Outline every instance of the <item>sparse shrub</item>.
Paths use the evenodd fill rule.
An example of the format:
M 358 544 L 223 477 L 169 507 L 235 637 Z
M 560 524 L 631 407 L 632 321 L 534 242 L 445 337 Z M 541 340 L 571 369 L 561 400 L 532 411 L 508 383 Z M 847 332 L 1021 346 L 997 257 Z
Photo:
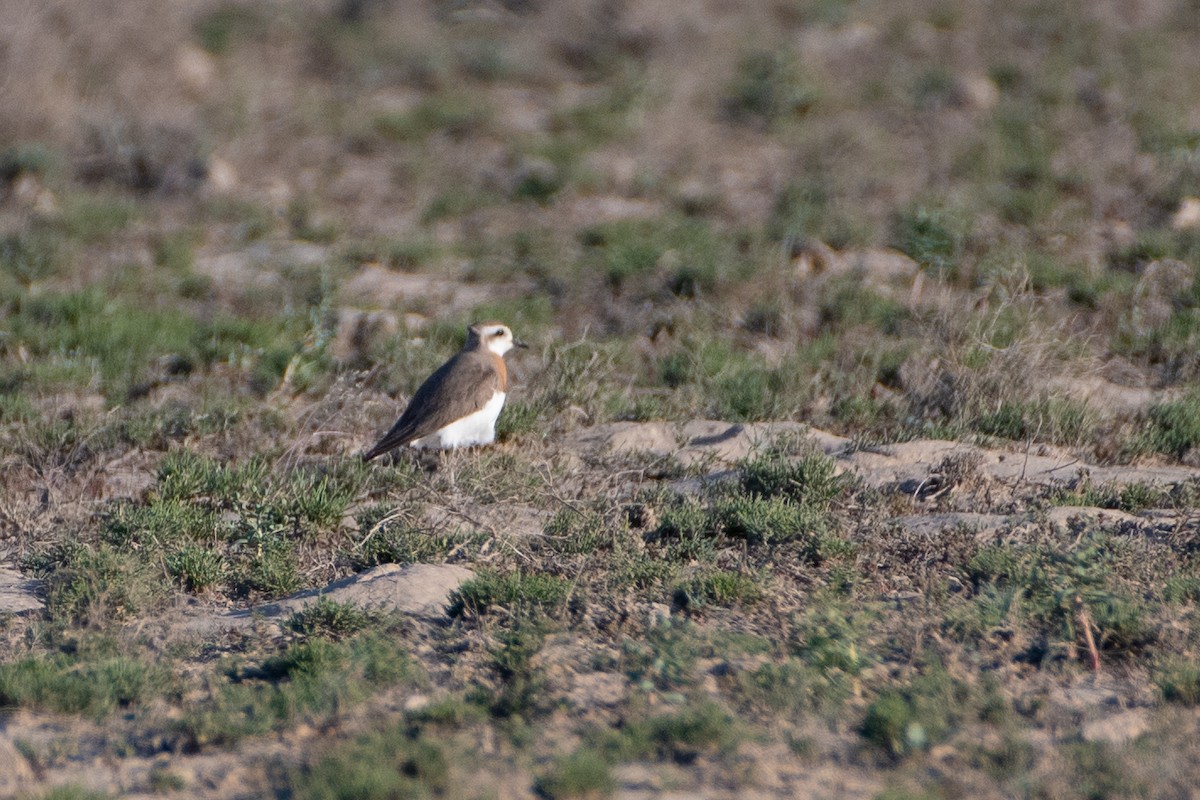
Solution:
M 595 264 L 614 290 L 633 289 L 636 294 L 656 296 L 665 291 L 680 297 L 692 298 L 712 292 L 725 278 L 736 274 L 742 265 L 742 259 L 734 248 L 705 220 L 669 216 L 660 219 L 615 221 L 587 229 L 580 237 L 585 249 L 585 263 Z M 651 280 L 658 277 L 657 285 Z
M 1064 743 L 1059 753 L 1068 766 L 1067 780 L 1071 788 L 1079 797 L 1088 798 L 1129 797 L 1148 794 L 1124 758 L 1122 752 L 1104 741 L 1081 741 Z
M 1180 457 L 1193 448 L 1200 446 L 1200 393 L 1193 393 L 1178 400 L 1162 402 L 1151 407 L 1147 414 L 1148 429 L 1142 434 L 1143 440 L 1148 448 L 1154 451 Z
M 745 460 L 737 466 L 743 491 L 765 497 L 779 497 L 800 506 L 820 511 L 829 510 L 834 500 L 844 491 L 845 481 L 837 475 L 833 460 L 820 452 L 810 452 L 796 457 L 784 446 L 775 446 Z
M 1156 634 L 1145 618 L 1145 606 L 1119 589 L 1113 575 L 1113 553 L 1106 540 L 1107 534 L 1100 533 L 1064 547 L 1049 544 L 1020 546 L 996 545 L 983 547 L 968 561 L 967 574 L 976 586 L 976 622 L 984 627 L 997 624 L 1014 611 L 1019 612 L 1019 620 L 1029 623 L 1045 638 L 1029 655 L 1040 660 L 1055 653 L 1050 643 L 1072 649 L 1082 642 L 1079 619 L 1080 608 L 1086 610 L 1100 648 L 1115 655 L 1127 655 L 1139 652 L 1155 640 Z
M 372 614 L 353 604 L 339 603 L 321 595 L 316 602 L 293 614 L 285 621 L 287 627 L 307 637 L 317 637 L 337 640 L 350 636 L 368 627 L 374 618 Z
M 748 604 L 757 601 L 762 595 L 762 589 L 757 578 L 732 571 L 720 570 L 711 572 L 701 572 L 677 587 L 674 593 L 676 604 L 687 609 L 698 609 L 708 605 L 727 606 L 737 603 Z
M 711 380 L 711 388 L 713 410 L 719 418 L 740 421 L 756 421 L 772 419 L 780 410 L 781 396 L 785 388 L 783 376 L 779 370 L 757 364 L 754 359 L 747 357 L 743 363 L 735 363 Z
M 74 785 L 65 785 L 53 788 L 40 796 L 40 800 L 110 800 L 110 796 L 104 793 Z
M 621 658 L 622 668 L 633 684 L 643 691 L 657 691 L 678 692 L 690 686 L 695 678 L 695 662 L 702 649 L 702 643 L 696 628 L 691 622 L 678 623 L 666 620 L 649 628 L 641 641 L 627 639 L 622 643 Z
M 1200 706 L 1200 666 L 1191 660 L 1176 658 L 1165 661 L 1154 670 L 1153 681 L 1167 702 L 1188 706 Z
M 666 507 L 661 510 L 660 522 L 655 532 L 661 537 L 686 541 L 707 538 L 715 532 L 714 523 L 708 511 L 699 498 L 688 496 L 677 496 L 668 499 Z
M 49 291 L 19 298 L 10 310 L 7 322 L 10 336 L 34 357 L 52 361 L 56 359 L 85 367 L 88 379 L 99 377 L 106 395 L 122 401 L 146 379 L 152 363 L 157 357 L 172 354 L 191 354 L 200 329 L 199 323 L 187 314 L 144 307 L 134 307 L 121 299 L 111 298 L 101 289 L 93 287 L 66 294 Z
M 789 54 L 762 50 L 748 53 L 742 56 L 737 65 L 737 71 L 723 106 L 724 113 L 733 121 L 766 125 L 808 111 L 817 100 L 816 91 L 802 80 L 799 69 Z
M 226 55 L 240 38 L 252 39 L 261 38 L 266 30 L 267 21 L 255 7 L 238 4 L 226 3 L 215 8 L 197 19 L 194 25 L 194 33 L 201 47 L 210 53 L 217 56 Z
M 648 718 L 631 720 L 616 734 L 603 743 L 605 749 L 619 760 L 658 759 L 672 759 L 687 764 L 703 752 L 719 754 L 736 750 L 740 734 L 733 720 L 727 712 L 711 701 L 698 701 L 688 705 L 678 711 Z
M 189 705 L 178 725 L 179 731 L 192 746 L 233 743 L 247 736 L 261 735 L 300 720 L 327 721 L 381 688 L 417 681 L 419 675 L 405 651 L 405 644 L 391 636 L 367 633 L 340 643 L 314 638 L 293 644 L 281 654 L 264 660 L 256 669 L 228 669 L 224 679 L 212 679 L 208 696 Z
M 822 233 L 824 224 L 829 216 L 830 199 L 826 184 L 815 179 L 787 184 L 776 198 L 767 230 L 772 239 L 801 243 Z
M 917 109 L 924 112 L 932 112 L 951 104 L 955 98 L 955 86 L 954 75 L 944 67 L 932 67 L 923 71 L 917 76 L 912 88 L 913 102 Z
M 185 778 L 164 765 L 156 765 L 148 771 L 147 780 L 148 785 L 152 792 L 163 794 L 180 791 L 186 788 L 187 782 Z
M 37 142 L 29 142 L 10 146 L 0 152 L 0 184 L 9 184 L 23 174 L 45 177 L 55 170 L 57 158 L 53 151 L 45 145 Z
M 208 547 L 193 545 L 186 545 L 168 556 L 166 563 L 171 574 L 179 580 L 189 592 L 202 592 L 220 585 L 225 581 L 227 566 L 222 554 Z
M 546 696 L 544 672 L 535 662 L 535 658 L 544 645 L 547 627 L 539 616 L 522 614 L 516 617 L 512 626 L 498 634 L 496 643 L 491 651 L 493 667 L 501 681 L 499 689 L 490 699 L 489 710 L 498 718 L 523 721 L 546 710 L 550 705 Z
M 60 622 L 99 626 L 152 610 L 162 599 L 161 577 L 155 575 L 150 565 L 138 558 L 135 553 L 117 550 L 106 545 L 95 548 L 84 547 L 71 551 L 67 561 L 50 574 L 47 607 L 51 615 Z
M 833 281 L 823 293 L 819 311 L 822 327 L 832 333 L 840 333 L 859 327 L 868 327 L 889 335 L 901 334 L 903 323 L 910 318 L 910 311 L 905 305 L 883 295 L 864 285 L 857 279 Z
M 468 727 L 486 721 L 489 711 L 484 706 L 460 696 L 452 695 L 432 702 L 420 709 L 408 713 L 407 718 L 414 723 L 424 726 L 437 726 L 453 729 Z
M 316 759 L 308 766 L 296 769 L 288 776 L 286 783 L 300 800 L 389 800 L 402 797 L 417 799 L 448 796 L 452 788 L 450 762 L 439 745 L 426 739 L 413 737 L 401 728 L 391 728 L 366 734 L 336 748 L 332 753 Z
M 944 274 L 953 274 L 957 268 L 964 236 L 960 223 L 948 211 L 918 205 L 899 215 L 894 226 L 896 247 L 922 265 Z
M 589 508 L 579 509 L 572 507 L 564 507 L 547 522 L 543 530 L 547 547 L 556 552 L 566 554 L 589 554 L 611 546 L 613 539 L 603 514 L 598 510 Z
M 451 552 L 463 550 L 471 552 L 483 544 L 487 538 L 482 532 L 448 532 L 428 529 L 417 526 L 411 520 L 413 512 L 397 514 L 394 505 L 380 505 L 366 508 L 358 515 L 359 530 L 367 532 L 365 536 L 348 554 L 353 564 L 360 569 L 386 563 L 394 563 L 404 565 L 415 563 L 434 563 L 445 560 Z
M 214 515 L 207 509 L 172 499 L 145 505 L 129 502 L 118 504 L 105 521 L 106 539 L 114 545 L 123 547 L 133 545 L 160 548 L 182 541 L 212 539 L 217 531 L 219 524 Z
M 1173 604 L 1188 602 L 1200 602 L 1200 576 L 1188 574 L 1174 576 L 1168 579 L 1163 586 L 1162 596 L 1165 602 Z
M 442 133 L 455 138 L 462 138 L 482 130 L 488 123 L 491 113 L 482 97 L 458 92 L 447 91 L 427 97 L 411 110 L 381 114 L 374 119 L 374 127 L 377 133 L 385 139 L 402 142 L 419 142 L 436 133 Z
M 153 256 L 156 265 L 185 277 L 190 274 L 194 264 L 194 249 L 197 244 L 198 235 L 191 231 L 185 231 L 180 233 L 160 237 L 155 243 Z
M 292 474 L 284 491 L 290 498 L 290 505 L 300 527 L 305 530 L 320 531 L 335 528 L 340 524 L 349 505 L 357 495 L 366 474 L 359 465 L 353 463 L 326 474 L 320 474 L 299 470 Z
M 815 561 L 819 554 L 816 550 L 820 537 L 829 527 L 828 516 L 809 507 L 796 504 L 783 497 L 775 496 L 764 497 L 756 494 L 730 493 L 719 496 L 714 505 L 714 514 L 719 521 L 723 532 L 728 536 L 744 539 L 753 544 L 774 544 L 793 541 L 806 541 L 812 545 L 812 556 Z
M 51 277 L 60 272 L 65 265 L 64 249 L 60 236 L 49 230 L 35 229 L 15 234 L 9 234 L 0 239 L 0 275 L 9 275 L 21 285 L 27 287 L 31 284 Z
M 588 748 L 582 748 L 564 757 L 558 758 L 548 770 L 536 780 L 536 788 L 539 793 L 550 800 L 567 800 L 571 798 L 597 798 L 609 796 L 616 788 L 607 762 L 600 753 Z
M 789 659 L 778 663 L 768 662 L 751 671 L 739 671 L 736 675 L 736 695 L 740 701 L 761 712 L 790 713 L 811 710 L 816 704 L 816 684 L 823 683 L 824 679 L 807 665 L 797 659 Z
M 258 592 L 267 597 L 281 597 L 295 592 L 301 585 L 294 549 L 291 543 L 277 534 L 264 534 L 254 533 L 243 539 L 249 546 L 240 556 L 235 568 L 235 589 L 240 593 Z
M 1078 444 L 1094 424 L 1093 415 L 1085 404 L 1062 398 L 1043 398 L 1032 401 L 1020 400 L 1004 400 L 996 408 L 980 413 L 972 423 L 974 428 L 984 434 L 1015 440 L 1031 439 L 1067 444 Z
M 0 707 L 19 707 L 89 715 L 100 719 L 116 710 L 132 706 L 156 696 L 169 685 L 157 670 L 140 661 L 122 656 L 104 658 L 94 661 L 73 659 L 61 653 L 45 656 L 29 656 L 0 666 Z
M 496 429 L 496 436 L 498 441 L 503 442 L 511 441 L 516 437 L 526 434 L 541 433 L 541 409 L 535 404 L 520 401 L 506 402 L 502 413 L 497 422 Z
M 102 241 L 130 225 L 138 215 L 138 207 L 126 197 L 119 195 L 78 193 L 70 195 L 66 198 L 57 226 L 67 237 L 88 242 Z
M 514 572 L 504 575 L 482 574 L 462 584 L 452 597 L 448 611 L 451 617 L 486 614 L 494 607 L 502 607 L 511 613 L 552 609 L 561 605 L 570 594 L 571 586 L 566 580 L 550 575 Z
M 837 709 L 847 697 L 860 691 L 860 675 L 871 662 L 866 639 L 866 620 L 863 615 L 843 607 L 834 600 L 811 610 L 798 620 L 789 644 L 789 650 L 812 670 L 811 698 L 815 708 L 822 709 Z
M 33 404 L 26 395 L 0 393 L 0 423 L 16 423 L 27 424 L 32 422 L 36 416 Z
M 915 751 L 923 750 L 947 737 L 960 720 L 965 702 L 969 696 L 969 690 L 952 679 L 940 668 L 916 677 L 904 688 L 886 690 L 868 706 L 860 731 L 864 738 L 896 758 Z

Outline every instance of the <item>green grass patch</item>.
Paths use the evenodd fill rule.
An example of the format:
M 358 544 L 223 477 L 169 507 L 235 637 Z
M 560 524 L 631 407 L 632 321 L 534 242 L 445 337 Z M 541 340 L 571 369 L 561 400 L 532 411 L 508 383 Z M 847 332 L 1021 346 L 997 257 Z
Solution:
M 765 50 L 755 50 L 743 54 L 737 62 L 734 79 L 729 86 L 722 107 L 725 116 L 735 122 L 766 126 L 806 113 L 818 100 L 818 91 L 810 81 L 806 80 L 791 53 Z
M 1149 450 L 1177 457 L 1181 457 L 1190 450 L 1200 444 L 1200 393 L 1194 392 L 1177 400 L 1163 402 L 1151 407 L 1147 413 L 1146 428 L 1141 435 L 1141 443 Z
M 705 651 L 706 646 L 701 633 L 694 624 L 667 619 L 648 628 L 641 640 L 628 638 L 622 642 L 620 664 L 623 671 L 635 687 L 644 692 L 666 692 L 678 695 L 694 684 L 696 677 L 696 660 Z
M 652 296 L 664 293 L 689 299 L 709 294 L 728 279 L 739 277 L 746 266 L 730 241 L 704 220 L 682 217 L 663 218 L 622 220 L 601 224 L 585 230 L 580 237 L 584 247 L 583 264 L 605 276 L 610 287 L 616 290 Z
M 672 760 L 679 763 L 689 763 L 702 754 L 716 756 L 735 753 L 742 736 L 733 718 L 722 708 L 711 701 L 695 701 L 676 711 L 649 717 L 631 719 L 620 729 L 601 739 L 600 747 L 611 760 L 618 762 L 641 760 Z
M 488 613 L 494 609 L 502 608 L 513 614 L 538 611 L 548 611 L 561 607 L 571 592 L 571 584 L 565 579 L 550 575 L 514 572 L 505 574 L 484 573 L 461 585 L 452 596 L 448 611 L 450 617 L 476 616 Z
M 947 738 L 963 721 L 965 707 L 970 698 L 970 689 L 952 678 L 938 667 L 914 678 L 907 685 L 883 691 L 868 707 L 860 728 L 860 733 L 865 739 L 896 758 L 925 749 Z
M 487 541 L 487 535 L 481 532 L 447 531 L 431 530 L 414 522 L 417 509 L 403 509 L 398 512 L 394 505 L 383 504 L 367 507 L 358 516 L 359 530 L 365 533 L 346 554 L 357 568 L 362 569 L 385 563 L 407 564 L 442 562 L 453 552 L 473 553 Z
M 556 759 L 552 765 L 536 779 L 535 788 L 538 793 L 549 800 L 567 800 L 571 798 L 597 798 L 609 796 L 617 788 L 609 765 L 602 755 L 591 748 L 583 747 L 565 756 Z
M 482 96 L 456 91 L 447 90 L 425 97 L 413 109 L 377 115 L 374 120 L 374 128 L 377 134 L 386 139 L 399 142 L 419 142 L 436 133 L 443 133 L 451 137 L 460 138 L 484 131 L 490 119 L 491 112 Z
M 717 606 L 726 607 L 737 604 L 745 605 L 754 603 L 763 597 L 764 592 L 761 583 L 761 577 L 728 570 L 700 571 L 675 588 L 674 597 L 676 605 L 692 610 L 702 609 L 707 606 Z
M 953 276 L 958 270 L 967 232 L 964 220 L 948 210 L 925 206 L 915 206 L 900 213 L 895 220 L 893 233 L 895 246 L 922 266 L 944 275 Z
M 1032 644 L 1024 657 L 1037 663 L 1074 653 L 1083 641 L 1078 612 L 1085 609 L 1099 648 L 1112 656 L 1131 657 L 1145 651 L 1158 637 L 1148 618 L 1152 606 L 1129 593 L 1115 574 L 1123 555 L 1119 542 L 1106 532 L 1095 532 L 1076 541 L 1022 545 L 991 545 L 983 547 L 969 560 L 966 571 L 976 590 L 972 605 L 947 617 L 952 630 L 970 639 L 980 639 L 1002 624 L 1024 624 L 1032 636 Z
M 1200 666 L 1190 659 L 1180 658 L 1171 658 L 1158 665 L 1153 672 L 1153 681 L 1159 690 L 1164 700 L 1170 703 L 1192 707 L 1200 705 Z
M 284 782 L 293 796 L 301 800 L 392 800 L 396 798 L 410 798 L 414 800 L 452 796 L 452 759 L 447 756 L 444 746 L 421 737 L 414 737 L 400 726 L 362 735 L 327 754 L 313 759 L 310 764 L 290 772 Z
M 306 637 L 339 640 L 353 635 L 369 627 L 377 619 L 375 615 L 355 605 L 334 601 L 322 595 L 316 602 L 291 615 L 284 623 L 288 628 Z
M 123 656 L 91 658 L 55 653 L 23 657 L 0 665 L 0 708 L 17 708 L 85 715 L 99 720 L 121 710 L 138 707 L 170 690 L 171 684 L 165 671 L 134 658 Z
M 258 736 L 302 722 L 319 723 L 335 719 L 339 714 L 369 699 L 374 693 L 388 687 L 419 683 L 423 677 L 406 653 L 407 644 L 389 632 L 360 634 L 340 643 L 317 637 L 290 646 L 287 650 L 252 667 L 229 666 L 224 675 L 209 677 L 204 697 L 188 704 L 178 727 L 187 742 L 196 747 L 231 744 L 248 736 Z

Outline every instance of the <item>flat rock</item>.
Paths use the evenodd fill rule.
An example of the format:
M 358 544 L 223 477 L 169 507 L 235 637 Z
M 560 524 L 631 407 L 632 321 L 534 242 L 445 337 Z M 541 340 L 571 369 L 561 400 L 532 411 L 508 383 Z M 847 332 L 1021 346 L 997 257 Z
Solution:
M 1116 509 L 1108 509 L 1091 506 L 1058 506 L 1048 510 L 1047 515 L 1049 522 L 1056 526 L 1068 526 L 1072 520 L 1087 520 L 1091 523 L 1097 522 L 1101 524 L 1138 524 L 1150 521 L 1145 517 Z
M 601 426 L 612 430 L 600 432 L 601 436 L 597 443 L 603 442 L 608 452 L 619 454 L 641 452 L 657 455 L 668 455 L 676 451 L 679 445 L 674 430 L 674 424 L 661 422 L 633 423 L 617 423 L 613 426 Z
M 358 301 L 365 307 L 384 308 L 392 306 L 404 306 L 414 301 L 440 308 L 447 314 L 463 311 L 492 300 L 499 296 L 507 296 L 510 292 L 491 285 L 473 284 L 433 277 L 428 275 L 397 272 L 375 265 L 367 265 L 343 284 L 341 292 L 343 297 Z
M 730 464 L 759 452 L 782 438 L 800 438 L 809 440 L 826 453 L 838 452 L 848 446 L 849 440 L 793 422 L 734 423 L 712 420 L 695 420 L 680 424 L 665 422 L 623 422 L 597 426 L 580 432 L 575 437 L 575 443 L 584 449 L 614 454 L 647 453 L 660 456 L 674 455 L 686 466 L 708 462 Z
M 322 596 L 337 602 L 356 605 L 368 609 L 394 611 L 421 616 L 439 616 L 443 614 L 451 594 L 463 583 L 475 575 L 471 570 L 455 565 L 414 564 L 402 567 L 395 564 L 383 564 L 361 573 L 334 582 L 319 590 L 308 590 L 276 602 L 256 607 L 255 611 L 268 617 L 294 613 L 310 605 Z
M 728 463 L 739 461 L 765 449 L 780 439 L 786 437 L 803 438 L 810 429 L 801 423 L 787 422 L 757 423 L 731 423 L 704 420 L 689 422 L 683 425 L 681 432 L 682 444 L 678 456 L 685 465 L 711 460 Z
M 195 620 L 189 625 L 193 630 L 210 631 L 247 627 L 261 620 L 276 620 L 303 610 L 323 597 L 339 603 L 350 604 L 369 610 L 393 611 L 431 619 L 443 617 L 451 594 L 474 575 L 472 571 L 460 566 L 440 564 L 414 564 L 403 567 L 395 564 L 383 564 L 361 573 L 335 581 L 323 588 L 306 590 L 276 601 Z
M 1003 529 L 1011 524 L 1015 519 L 1007 515 L 969 512 L 949 512 L 943 513 L 908 515 L 895 518 L 894 522 L 911 531 L 931 536 L 937 535 L 948 529 L 964 526 L 982 534 L 992 533 Z
M 938 440 L 915 440 L 849 453 L 839 458 L 862 476 L 867 484 L 876 487 L 922 480 L 930 475 L 948 456 L 970 453 L 978 454 L 980 471 L 983 476 L 1009 484 L 1020 482 L 1042 485 L 1062 484 L 1076 477 L 1081 470 L 1086 472 L 1090 481 L 1095 485 L 1143 483 L 1162 485 L 1200 480 L 1200 470 L 1191 467 L 1171 465 L 1124 466 L 1101 466 L 1087 464 L 1071 454 L 1051 447 L 1039 446 L 1036 454 L 980 448 L 958 442 Z
M 1121 486 L 1138 483 L 1162 486 L 1200 481 L 1200 469 L 1183 465 L 1132 465 L 1104 466 L 1089 464 L 1065 449 L 1042 444 L 1025 451 L 984 448 L 954 441 L 927 439 L 856 449 L 851 440 L 795 422 L 734 423 L 712 420 L 696 420 L 683 423 L 657 422 L 624 422 L 595 426 L 573 434 L 572 444 L 581 451 L 615 454 L 647 453 L 658 456 L 674 456 L 683 467 L 701 467 L 708 476 L 703 479 L 692 478 L 679 485 L 683 491 L 695 491 L 707 479 L 722 477 L 736 462 L 750 457 L 783 438 L 805 440 L 835 459 L 837 470 L 856 474 L 867 487 L 908 491 L 924 485 L 942 469 L 944 461 L 965 459 L 975 463 L 969 469 L 980 479 L 1014 487 L 1022 484 L 1061 486 L 1083 475 L 1094 485 Z M 1056 523 L 1065 523 L 1070 516 L 1085 513 L 1104 518 L 1104 522 L 1123 522 L 1135 519 L 1128 515 L 1076 509 L 1057 512 Z
M 41 612 L 45 605 L 38 594 L 42 586 L 40 581 L 26 578 L 19 573 L 8 569 L 0 569 L 0 614 L 28 615 Z
M 1090 742 L 1101 742 L 1118 745 L 1133 741 L 1148 731 L 1150 727 L 1149 712 L 1144 708 L 1133 708 L 1107 715 L 1084 723 L 1081 732 L 1083 740 Z

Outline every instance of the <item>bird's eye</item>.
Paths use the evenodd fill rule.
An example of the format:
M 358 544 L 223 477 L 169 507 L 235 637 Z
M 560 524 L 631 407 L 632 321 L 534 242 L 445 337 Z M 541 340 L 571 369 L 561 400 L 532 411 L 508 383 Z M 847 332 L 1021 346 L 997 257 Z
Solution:
M 503 330 L 497 329 L 499 330 L 494 331 L 492 335 L 494 337 L 499 337 L 503 335 Z

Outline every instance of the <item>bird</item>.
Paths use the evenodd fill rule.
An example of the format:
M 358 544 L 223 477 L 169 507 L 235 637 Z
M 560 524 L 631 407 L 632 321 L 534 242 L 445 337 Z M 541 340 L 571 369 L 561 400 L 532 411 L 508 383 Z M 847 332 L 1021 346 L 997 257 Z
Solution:
M 495 440 L 495 425 L 505 401 L 507 390 L 507 370 L 503 356 L 514 348 L 527 348 L 528 344 L 514 338 L 508 326 L 498 322 L 470 324 L 463 348 L 427 378 L 414 395 L 396 423 L 362 458 L 369 461 L 401 446 L 423 449 L 448 449 L 490 444 Z

